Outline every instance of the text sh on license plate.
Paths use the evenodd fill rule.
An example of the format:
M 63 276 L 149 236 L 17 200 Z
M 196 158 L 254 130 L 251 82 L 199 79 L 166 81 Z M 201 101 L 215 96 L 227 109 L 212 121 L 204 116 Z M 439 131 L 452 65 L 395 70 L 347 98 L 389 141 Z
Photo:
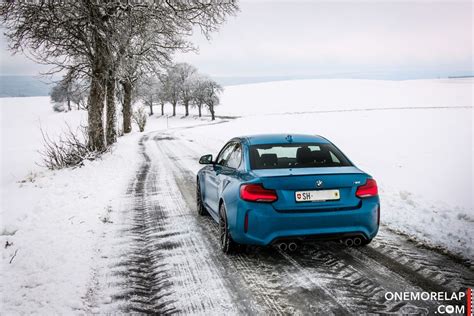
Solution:
M 339 190 L 316 190 L 312 191 L 299 191 L 295 192 L 295 197 L 297 202 L 323 201 L 338 200 L 340 199 L 340 194 Z

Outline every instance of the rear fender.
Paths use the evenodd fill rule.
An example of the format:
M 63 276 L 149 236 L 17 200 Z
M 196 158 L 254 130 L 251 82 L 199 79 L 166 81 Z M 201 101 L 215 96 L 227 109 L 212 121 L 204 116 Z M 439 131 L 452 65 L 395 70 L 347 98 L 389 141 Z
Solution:
M 229 180 L 227 184 L 223 186 L 221 194 L 220 203 L 224 203 L 226 208 L 228 225 L 231 232 L 238 226 L 239 209 L 238 207 L 240 199 L 240 188 L 241 182 L 236 179 L 232 179 L 234 180 Z

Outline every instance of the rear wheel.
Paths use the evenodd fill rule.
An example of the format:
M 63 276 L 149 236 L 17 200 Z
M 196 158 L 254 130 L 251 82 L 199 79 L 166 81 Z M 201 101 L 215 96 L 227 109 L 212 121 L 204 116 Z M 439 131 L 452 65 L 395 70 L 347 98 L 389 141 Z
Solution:
M 237 252 L 238 246 L 238 244 L 233 241 L 228 228 L 228 224 L 227 220 L 226 209 L 223 203 L 222 203 L 219 209 L 219 233 L 221 249 L 225 254 L 233 253 Z
M 206 215 L 207 212 L 203 203 L 202 198 L 200 185 L 199 180 L 197 181 L 196 192 L 197 211 L 198 214 L 202 216 Z

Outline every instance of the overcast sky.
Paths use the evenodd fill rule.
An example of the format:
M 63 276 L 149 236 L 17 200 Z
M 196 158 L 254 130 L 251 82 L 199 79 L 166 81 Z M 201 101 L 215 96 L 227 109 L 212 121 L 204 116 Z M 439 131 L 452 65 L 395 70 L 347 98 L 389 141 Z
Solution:
M 241 10 L 236 17 L 231 17 L 218 33 L 214 33 L 210 42 L 197 34 L 193 38 L 200 48 L 199 54 L 177 54 L 177 60 L 190 62 L 207 74 L 221 76 L 290 76 L 386 78 L 391 79 L 420 78 L 467 74 L 473 74 L 473 62 L 472 58 L 473 42 L 472 36 L 473 2 L 449 1 L 440 2 L 426 1 L 400 1 L 395 2 L 385 1 L 333 1 L 329 2 L 315 1 L 244 1 L 240 3 Z M 1 74 L 37 74 L 42 68 L 21 56 L 13 57 L 6 50 L 5 40 L 2 36 L 1 49 Z

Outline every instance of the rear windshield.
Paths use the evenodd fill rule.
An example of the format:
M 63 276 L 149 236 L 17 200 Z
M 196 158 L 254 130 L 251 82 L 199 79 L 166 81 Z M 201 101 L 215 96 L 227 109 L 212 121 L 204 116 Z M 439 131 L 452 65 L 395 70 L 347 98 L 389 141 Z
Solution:
M 308 143 L 298 144 L 293 142 L 288 144 L 276 144 L 254 145 L 250 146 L 250 159 L 251 169 L 268 169 L 291 168 L 326 167 L 336 167 L 351 166 L 351 164 L 345 156 L 336 148 L 331 144 Z

